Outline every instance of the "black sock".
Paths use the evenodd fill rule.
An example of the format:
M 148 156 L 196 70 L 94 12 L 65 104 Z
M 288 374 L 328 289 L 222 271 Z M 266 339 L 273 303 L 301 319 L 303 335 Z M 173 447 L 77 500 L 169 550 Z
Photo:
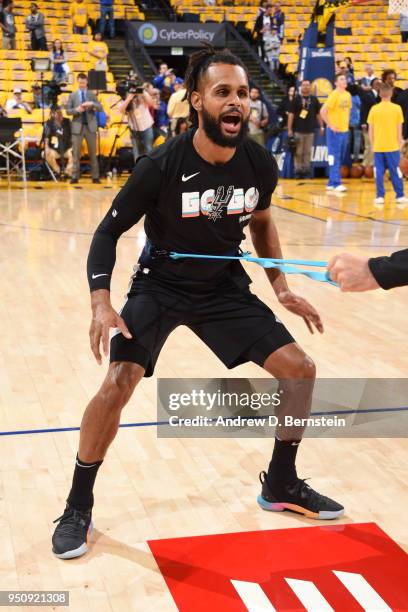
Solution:
M 270 462 L 268 470 L 268 482 L 274 487 L 281 487 L 294 482 L 298 479 L 295 464 L 298 447 L 300 443 L 300 440 L 284 441 L 275 438 L 275 443 L 271 461 Z
M 83 511 L 87 510 L 93 507 L 94 500 L 93 493 L 94 484 L 98 470 L 103 461 L 96 461 L 92 463 L 87 463 L 80 460 L 77 453 L 77 455 L 71 490 L 68 497 L 67 502 L 78 510 Z

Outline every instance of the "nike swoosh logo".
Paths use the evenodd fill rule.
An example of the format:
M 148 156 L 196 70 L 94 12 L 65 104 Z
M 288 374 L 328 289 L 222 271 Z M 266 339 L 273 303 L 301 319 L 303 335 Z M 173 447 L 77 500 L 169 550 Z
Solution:
M 185 182 L 192 178 L 200 173 L 201 172 L 197 172 L 188 176 L 182 175 L 182 182 Z
M 95 279 L 102 276 L 109 276 L 109 274 L 105 273 L 101 273 L 103 274 L 92 274 L 92 279 Z

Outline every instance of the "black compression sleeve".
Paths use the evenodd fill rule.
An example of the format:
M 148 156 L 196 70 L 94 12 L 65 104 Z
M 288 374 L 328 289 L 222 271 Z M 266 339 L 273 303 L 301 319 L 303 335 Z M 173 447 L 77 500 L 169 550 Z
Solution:
M 111 207 L 95 232 L 90 248 L 87 263 L 88 282 L 91 291 L 99 289 L 110 289 L 111 276 L 116 260 L 116 245 L 120 236 L 138 222 L 148 210 L 154 207 L 157 202 L 161 183 L 161 170 L 149 157 L 141 157 L 138 161 L 130 177 L 124 186 L 114 199 Z
M 401 286 L 408 285 L 408 248 L 394 253 L 389 257 L 379 257 L 369 259 L 368 264 L 371 271 L 378 284 L 384 289 L 389 289 Z

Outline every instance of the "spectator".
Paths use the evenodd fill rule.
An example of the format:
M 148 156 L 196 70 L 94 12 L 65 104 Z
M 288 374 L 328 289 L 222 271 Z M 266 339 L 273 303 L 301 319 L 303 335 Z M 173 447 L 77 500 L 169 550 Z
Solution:
M 365 74 L 360 81 L 360 86 L 364 89 L 370 88 L 374 79 L 376 78 L 374 74 L 373 66 L 371 64 L 367 64 L 365 68 Z
M 17 109 L 21 109 L 26 111 L 27 113 L 31 114 L 32 112 L 31 106 L 27 103 L 23 101 L 22 96 L 22 90 L 19 88 L 14 88 L 13 93 L 13 97 L 7 100 L 5 108 L 7 112 Z
M 177 119 L 177 120 L 174 132 L 175 136 L 177 136 L 183 133 L 187 132 L 189 125 L 187 119 L 181 117 Z
M 129 92 L 126 98 L 118 106 L 118 111 L 127 114 L 130 131 L 134 157 L 135 162 L 141 153 L 148 153 L 152 150 L 154 137 L 153 130 L 154 121 L 148 107 L 153 106 L 153 100 L 144 88 L 142 93 L 138 93 Z
M 72 21 L 72 30 L 74 34 L 78 34 L 83 35 L 87 33 L 87 28 L 89 16 L 87 7 L 83 0 L 74 0 L 71 4 L 70 9 L 70 13 Z
M 100 32 L 96 32 L 94 36 L 94 40 L 90 43 L 89 48 L 89 52 L 92 57 L 95 58 L 95 62 L 94 69 L 100 71 L 107 71 L 108 69 L 107 61 L 108 53 L 108 47 L 106 43 L 102 40 L 102 36 Z
M 274 11 L 272 17 L 272 25 L 276 27 L 280 42 L 282 42 L 284 38 L 284 30 L 285 16 L 281 8 L 280 3 L 275 3 L 274 7 Z
M 159 73 L 154 77 L 153 82 L 153 86 L 158 89 L 162 90 L 164 86 L 169 87 L 172 93 L 174 92 L 174 88 L 175 76 L 174 71 L 171 67 L 169 70 L 167 63 L 161 63 L 159 67 Z
M 44 130 L 43 134 L 45 158 L 47 162 L 55 173 L 61 176 L 61 168 L 57 161 L 60 160 L 62 167 L 66 171 L 62 172 L 66 177 L 72 176 L 73 162 L 72 148 L 71 125 L 69 119 L 63 117 L 62 110 L 58 107 L 51 111 L 50 117 L 44 126 Z
M 338 74 L 341 74 L 345 76 L 347 81 L 347 85 L 354 84 L 354 76 L 353 72 L 351 72 L 345 59 L 344 61 L 340 61 L 336 62 L 338 67 Z
M 248 127 L 249 128 L 248 137 L 264 147 L 265 144 L 264 129 L 268 123 L 269 117 L 266 105 L 260 98 L 260 90 L 256 87 L 252 87 L 250 90 L 250 111 Z
M 345 74 L 338 74 L 335 79 L 336 88 L 331 92 L 321 110 L 321 115 L 327 126 L 326 137 L 328 152 L 329 174 L 329 179 L 327 189 L 339 192 L 346 191 L 346 187 L 341 183 L 340 167 L 346 151 L 348 142 L 349 120 L 352 103 L 350 93 L 346 91 L 347 81 Z
M 400 26 L 401 40 L 403 43 L 408 42 L 408 12 L 401 12 L 400 15 Z
M 91 172 L 93 183 L 100 183 L 98 162 L 96 152 L 96 136 L 98 127 L 95 112 L 101 112 L 103 109 L 95 94 L 88 90 L 88 80 L 86 74 L 80 72 L 77 77 L 78 89 L 70 94 L 68 99 L 66 111 L 69 115 L 73 115 L 71 128 L 72 136 L 73 160 L 73 167 L 71 183 L 78 183 L 80 171 L 80 153 L 83 140 L 85 138 L 87 144 L 91 165 Z
M 344 58 L 345 64 L 346 62 L 347 69 L 353 84 L 355 83 L 355 72 L 353 63 L 352 58 L 348 56 Z
M 174 133 L 178 118 L 183 118 L 187 119 L 189 116 L 189 102 L 185 99 L 186 91 L 184 84 L 183 79 L 176 77 L 174 87 L 175 91 L 169 98 L 167 109 L 167 114 L 171 121 L 170 126 L 171 133 Z
M 322 134 L 324 131 L 323 121 L 320 116 L 320 111 L 321 105 L 317 98 L 311 94 L 311 84 L 309 80 L 302 80 L 300 87 L 300 93 L 294 97 L 292 104 L 289 109 L 288 120 L 288 135 L 290 138 L 294 137 L 296 142 L 296 147 L 294 163 L 295 167 L 295 178 L 305 178 L 311 176 L 311 160 L 315 129 L 318 122 Z
M 351 95 L 352 101 L 352 105 L 350 113 L 349 128 L 349 138 L 351 155 L 353 162 L 359 161 L 361 146 L 361 100 L 359 94 L 359 89 L 357 85 L 349 85 L 348 90 Z
M 265 12 L 267 4 L 268 4 L 268 0 L 261 0 L 259 6 L 257 10 L 256 16 L 255 20 L 256 19 L 262 14 Z
M 281 128 L 286 128 L 288 123 L 288 117 L 294 98 L 295 98 L 296 90 L 294 85 L 290 85 L 288 88 L 287 94 L 281 101 L 280 105 L 278 106 L 277 113 L 280 119 Z
M 259 15 L 255 22 L 253 33 L 258 52 L 262 60 L 266 60 L 264 41 L 264 34 L 270 31 L 272 24 L 272 6 L 268 3 L 264 12 Z
M 66 81 L 67 77 L 66 66 L 67 68 L 65 53 L 60 39 L 56 39 L 53 43 L 51 54 L 52 72 L 52 77 L 55 81 L 60 82 Z
M 404 120 L 401 107 L 391 101 L 393 91 L 391 86 L 383 82 L 380 86 L 381 102 L 371 108 L 368 117 L 369 133 L 374 155 L 376 187 L 376 192 L 375 204 L 380 205 L 384 204 L 384 172 L 388 168 L 393 187 L 396 194 L 397 203 L 405 205 L 408 201 L 404 196 L 404 190 L 402 176 L 399 166 L 400 158 L 400 150 L 402 146 L 402 128 Z
M 27 30 L 31 33 L 31 44 L 32 50 L 40 50 L 47 51 L 47 44 L 45 32 L 45 23 L 44 16 L 38 9 L 38 5 L 32 2 L 31 7 L 31 14 L 27 17 L 25 22 Z
M 164 86 L 161 91 L 159 95 L 159 100 L 158 107 L 156 111 L 155 122 L 155 127 L 164 132 L 167 132 L 170 121 L 167 112 L 167 108 L 168 102 L 172 92 L 168 86 Z
M 400 87 L 396 86 L 397 74 L 395 70 L 391 69 L 387 69 L 383 71 L 381 79 L 383 83 L 388 84 L 393 90 L 392 97 L 391 101 L 395 103 L 397 102 L 398 96 L 404 91 Z
M 111 39 L 115 37 L 114 11 L 113 5 L 115 1 L 111 0 L 100 0 L 100 19 L 99 30 L 103 37 L 105 31 L 106 23 L 106 18 L 108 18 L 109 35 Z
M 10 50 L 16 49 L 16 32 L 15 17 L 13 11 L 14 6 L 12 1 L 3 9 L 3 17 L 0 26 L 3 32 L 3 39 L 2 43 L 3 49 Z
M 49 107 L 49 105 L 47 101 L 47 97 L 45 92 L 42 88 L 38 83 L 36 83 L 32 86 L 33 102 L 33 107 L 37 109 L 40 108 L 44 108 L 44 109 Z
M 279 38 L 277 29 L 274 25 L 271 28 L 266 30 L 263 35 L 264 47 L 266 61 L 274 72 L 277 72 L 279 67 L 279 60 L 281 40 Z
M 364 143 L 364 151 L 362 164 L 366 167 L 369 166 L 373 166 L 374 162 L 374 157 L 369 137 L 367 120 L 370 109 L 380 101 L 379 93 L 379 87 L 381 83 L 380 79 L 374 78 L 371 83 L 371 87 L 365 88 L 361 91 L 361 126 Z

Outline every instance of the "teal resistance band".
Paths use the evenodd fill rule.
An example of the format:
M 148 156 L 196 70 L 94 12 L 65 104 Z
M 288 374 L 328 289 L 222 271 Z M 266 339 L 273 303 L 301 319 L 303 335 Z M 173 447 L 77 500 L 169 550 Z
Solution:
M 170 252 L 169 256 L 173 259 L 186 258 L 208 259 L 227 260 L 244 260 L 250 262 L 256 263 L 264 268 L 275 268 L 286 274 L 301 274 L 313 280 L 321 282 L 325 282 L 338 287 L 338 284 L 331 280 L 328 271 L 314 271 L 296 267 L 300 265 L 311 267 L 323 267 L 327 268 L 327 262 L 323 261 L 292 259 L 279 259 L 252 257 L 249 252 L 244 253 L 240 256 L 229 256 L 207 255 L 194 254 L 184 253 Z

